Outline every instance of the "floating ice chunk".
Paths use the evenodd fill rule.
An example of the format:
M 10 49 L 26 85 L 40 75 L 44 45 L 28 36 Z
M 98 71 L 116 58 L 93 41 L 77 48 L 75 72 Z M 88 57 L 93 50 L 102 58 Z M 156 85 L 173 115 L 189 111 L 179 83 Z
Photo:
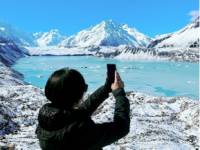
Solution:
M 41 75 L 37 75 L 37 78 L 43 78 L 45 76 Z

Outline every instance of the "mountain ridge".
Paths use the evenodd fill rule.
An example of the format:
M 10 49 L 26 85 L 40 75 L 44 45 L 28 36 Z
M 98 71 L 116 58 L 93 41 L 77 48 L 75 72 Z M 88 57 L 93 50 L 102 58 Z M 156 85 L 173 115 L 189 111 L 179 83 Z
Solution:
M 135 27 L 131 28 L 126 24 L 121 24 L 115 21 L 111 20 L 104 20 L 98 24 L 82 30 L 76 34 L 69 36 L 64 35 L 66 34 L 61 34 L 58 29 L 52 29 L 48 31 L 44 32 L 36 32 L 32 34 L 30 33 L 23 32 L 15 28 L 10 25 L 0 22 L 0 36 L 6 39 L 14 41 L 17 44 L 23 47 L 47 47 L 51 46 L 60 47 L 68 47 L 66 48 L 75 47 L 80 47 L 103 46 L 112 46 L 116 47 L 118 46 L 125 45 L 134 47 L 151 48 L 195 48 L 199 47 L 199 36 L 198 32 L 200 28 L 199 27 L 199 17 L 184 27 L 174 32 L 161 35 L 157 35 L 155 38 L 151 38 L 138 31 Z
M 69 47 L 77 47 L 75 46 L 83 47 L 87 47 L 92 45 L 95 46 L 111 46 L 130 45 L 136 47 L 143 47 L 149 43 L 151 39 L 133 28 L 132 29 L 127 26 L 129 25 L 123 25 L 116 22 L 110 19 L 111 20 L 105 20 L 101 22 L 98 24 L 86 29 L 82 30 L 76 34 L 73 35 L 61 42 L 60 46 Z M 143 36 L 144 41 L 140 41 L 142 40 L 142 38 L 138 38 L 137 35 Z M 131 33 L 127 31 L 132 31 L 132 35 Z
M 24 32 L 14 27 L 13 26 L 6 23 L 4 23 L 0 22 L 0 37 L 8 40 L 11 40 L 17 44 L 23 46 L 33 46 L 34 44 L 32 36 L 30 33 Z
M 148 45 L 148 48 L 198 48 L 199 46 L 199 41 L 200 33 L 199 35 L 200 30 L 199 25 L 199 17 L 196 18 L 196 19 L 182 28 L 175 32 L 162 35 L 158 36 Z
M 46 32 L 37 32 L 33 33 L 33 36 L 35 40 L 34 39 L 35 44 L 39 46 L 40 47 L 45 47 L 54 45 L 58 45 L 60 42 L 60 41 L 64 40 L 67 36 L 61 34 L 59 30 L 57 29 L 52 29 Z

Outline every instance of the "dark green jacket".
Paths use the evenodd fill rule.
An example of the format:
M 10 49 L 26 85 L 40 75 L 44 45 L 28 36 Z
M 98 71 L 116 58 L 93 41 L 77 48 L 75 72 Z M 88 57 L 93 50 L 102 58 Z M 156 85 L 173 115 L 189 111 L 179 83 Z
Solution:
M 114 96 L 116 100 L 114 116 L 114 122 L 107 122 L 100 124 L 95 124 L 91 118 L 92 114 L 97 108 L 108 96 L 108 91 L 103 85 L 93 93 L 82 105 L 79 109 L 69 111 L 61 109 L 55 106 L 51 103 L 45 104 L 40 110 L 38 118 L 39 123 L 36 132 L 38 138 L 40 143 L 40 147 L 44 150 L 97 150 L 101 149 L 105 146 L 110 144 L 125 136 L 129 132 L 130 122 L 129 113 L 130 109 L 129 102 L 125 95 L 124 89 L 118 89 L 113 92 Z

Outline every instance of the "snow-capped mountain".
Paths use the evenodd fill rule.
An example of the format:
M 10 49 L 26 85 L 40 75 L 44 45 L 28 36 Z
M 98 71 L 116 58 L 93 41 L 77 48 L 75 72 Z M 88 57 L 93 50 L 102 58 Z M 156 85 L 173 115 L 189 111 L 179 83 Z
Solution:
M 35 39 L 34 41 L 37 46 L 40 47 L 54 46 L 59 44 L 59 43 L 65 39 L 66 39 L 66 36 L 62 35 L 59 31 L 58 29 L 53 29 L 48 32 L 38 32 L 33 34 L 33 35 Z
M 173 33 L 166 34 L 159 36 L 156 37 L 155 40 L 150 43 L 148 47 L 161 48 L 195 48 L 199 47 L 200 28 L 199 25 L 199 16 L 198 18 L 194 20 L 194 21 L 178 31 Z
M 15 42 L 15 43 L 20 45 L 23 46 L 32 46 L 34 45 L 33 40 L 33 38 L 31 34 L 24 32 L 21 31 L 15 28 L 8 24 L 0 22 L 0 37 L 3 37 L 5 39 L 11 40 Z
M 126 45 L 130 45 L 136 47 L 143 47 L 147 45 L 152 40 L 135 29 L 130 29 L 127 25 L 123 25 L 113 21 L 114 20 L 109 20 L 107 21 L 103 21 L 95 26 L 89 28 L 81 31 L 75 35 L 72 36 L 61 42 L 61 46 L 68 47 L 79 47 L 98 46 L 113 46 Z

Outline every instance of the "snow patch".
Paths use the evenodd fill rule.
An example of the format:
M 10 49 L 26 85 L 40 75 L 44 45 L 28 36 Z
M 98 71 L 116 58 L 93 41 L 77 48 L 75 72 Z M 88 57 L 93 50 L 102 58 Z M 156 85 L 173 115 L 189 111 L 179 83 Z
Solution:
M 157 149 L 155 150 L 164 149 L 180 149 L 184 150 L 191 149 L 199 149 L 199 133 L 198 129 L 199 125 L 199 101 L 195 101 L 184 97 L 155 97 L 135 92 L 130 92 L 126 94 L 130 102 L 130 108 L 131 124 L 130 133 L 125 137 L 121 139 L 117 142 L 104 148 L 104 150 L 119 149 Z M 37 115 L 40 108 L 43 104 L 47 102 L 46 98 L 44 96 L 43 90 L 41 90 L 32 86 L 1 86 L 0 95 L 2 105 L 0 105 L 5 110 L 1 117 L 5 114 L 10 118 L 10 125 L 5 126 L 11 131 L 6 134 L 4 128 L 0 130 L 4 138 L 0 141 L 0 145 L 7 143 L 16 145 L 16 149 L 31 150 L 39 150 L 39 144 L 35 134 L 35 131 L 37 123 Z M 109 121 L 109 122 L 113 120 L 113 116 L 115 101 L 111 94 L 110 97 L 101 104 L 92 117 L 95 122 L 100 123 Z M 12 129 L 14 124 L 20 125 L 15 133 Z

